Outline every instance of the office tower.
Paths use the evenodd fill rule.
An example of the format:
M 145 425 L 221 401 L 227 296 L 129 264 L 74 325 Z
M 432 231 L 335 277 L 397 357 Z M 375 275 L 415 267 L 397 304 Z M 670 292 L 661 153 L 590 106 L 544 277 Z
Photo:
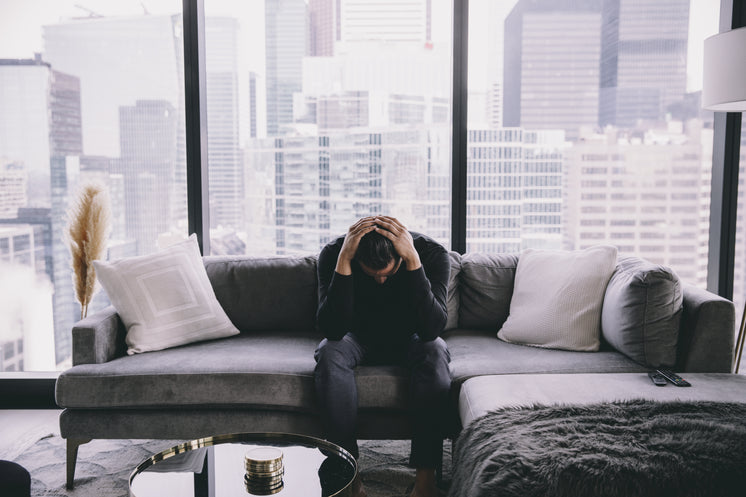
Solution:
M 54 339 L 50 321 L 52 312 L 51 299 L 51 289 L 48 283 L 40 281 L 35 270 L 36 264 L 35 258 L 39 251 L 35 244 L 37 240 L 35 234 L 36 228 L 29 225 L 2 223 L 0 227 L 0 279 L 4 283 L 0 290 L 3 306 L 3 314 L 0 318 L 0 372 L 13 371 L 54 369 L 55 365 L 54 356 Z
M 395 42 L 417 42 L 423 44 L 431 40 L 431 0 L 403 0 L 394 2 L 387 0 L 342 0 L 339 4 L 338 18 L 339 32 L 338 40 L 342 42 L 376 41 Z
M 501 128 L 503 119 L 502 116 L 503 106 L 502 83 L 495 80 L 489 87 L 487 97 L 487 122 L 489 123 L 490 127 L 494 129 Z
M 650 2 L 641 2 L 634 0 L 604 0 L 602 14 L 601 60 L 599 123 L 603 126 L 632 127 L 641 122 L 660 122 L 683 100 L 686 92 L 687 53 L 689 22 L 689 0 L 662 0 Z
M 86 155 L 113 158 L 120 158 L 120 107 L 134 105 L 136 101 L 157 100 L 168 102 L 175 110 L 178 116 L 175 126 L 177 130 L 175 174 L 170 183 L 162 186 L 167 189 L 172 204 L 167 210 L 173 218 L 171 225 L 175 226 L 178 220 L 186 220 L 186 163 L 184 122 L 183 41 L 180 15 L 148 15 L 127 17 L 96 17 L 66 20 L 57 24 L 44 26 L 44 56 L 58 69 L 77 76 L 85 90 L 82 94 L 82 122 L 83 142 Z M 117 215 L 118 206 L 113 204 L 113 214 Z
M 601 35 L 601 0 L 519 0 L 505 21 L 504 68 L 504 111 L 503 122 L 505 127 L 521 126 L 525 129 L 563 129 L 570 140 L 576 140 L 581 127 L 596 127 L 598 122 L 599 74 Z
M 267 125 L 267 135 L 272 136 L 283 134 L 283 126 L 293 123 L 293 94 L 302 90 L 302 77 L 303 57 L 307 55 L 308 36 L 307 7 L 305 0 L 266 0 L 265 5 L 265 25 Z
M 81 92 L 78 78 L 59 71 L 38 55 L 34 60 L 3 60 L 0 64 L 0 77 L 3 90 L 0 100 L 0 155 L 7 161 L 23 166 L 28 176 L 26 197 L 29 203 L 17 207 L 16 215 L 5 221 L 34 226 L 35 239 L 42 240 L 44 253 L 35 264 L 36 274 L 48 277 L 54 288 L 52 304 L 54 327 L 55 364 L 59 365 L 71 356 L 70 328 L 79 315 L 78 305 L 74 300 L 68 250 L 57 234 L 63 233 L 70 192 L 77 182 L 79 156 L 82 152 L 81 123 Z
M 208 152 L 210 208 L 210 223 L 212 228 L 222 227 L 237 230 L 244 230 L 243 163 L 240 148 L 240 121 L 242 110 L 239 99 L 238 34 L 238 23 L 234 18 L 212 17 L 206 19 L 206 73 Z M 245 108 L 242 115 L 246 115 Z
M 354 42 L 413 42 L 421 46 L 429 45 L 432 39 L 432 0 L 402 0 L 394 2 L 386 0 L 310 0 L 308 5 L 310 37 L 309 56 L 332 56 L 338 53 L 337 44 Z
M 18 208 L 26 206 L 28 202 L 27 193 L 27 177 L 23 163 L 8 162 L 4 164 L 0 161 L 0 219 L 16 218 Z
M 50 201 L 50 191 L 49 162 L 51 154 L 50 125 L 50 96 L 53 76 L 50 64 L 37 57 L 33 59 L 0 59 L 0 86 L 3 90 L 0 94 L 0 160 L 6 163 L 11 162 L 24 169 L 27 176 L 26 197 L 32 205 L 49 207 Z
M 433 195 L 432 190 L 449 186 L 446 181 L 432 182 L 433 178 L 447 178 L 450 164 L 448 129 L 442 132 L 420 129 L 384 131 L 366 131 L 310 136 L 261 139 L 252 144 L 248 170 L 252 171 L 252 184 L 257 185 L 250 195 L 252 218 L 248 220 L 251 235 L 248 249 L 252 254 L 260 250 L 287 254 L 315 252 L 327 242 L 343 233 L 360 217 L 378 213 L 395 214 L 411 229 L 428 233 L 446 243 L 437 233 L 444 233 L 447 238 L 449 217 L 439 217 L 449 205 L 450 197 Z M 440 224 L 433 227 L 428 221 L 434 219 Z M 273 247 L 266 244 L 268 238 L 274 242 Z
M 121 158 L 115 162 L 112 173 L 122 175 L 124 183 L 124 208 L 126 227 L 126 236 L 137 240 L 138 254 L 146 254 L 156 251 L 158 235 L 169 230 L 171 226 L 170 195 L 174 181 L 176 154 L 177 117 L 175 108 L 168 102 L 160 100 L 138 100 L 134 106 L 125 106 L 120 109 L 119 128 Z
M 556 249 L 561 247 L 563 154 L 564 134 L 557 131 L 529 131 L 518 128 L 497 129 L 472 129 L 468 131 L 467 169 L 467 250 L 471 252 L 518 252 L 525 247 Z
M 611 244 L 618 247 L 620 254 L 635 254 L 652 262 L 673 267 L 681 278 L 689 283 L 701 286 L 706 285 L 707 266 L 710 171 L 707 161 L 703 160 L 703 152 L 712 148 L 712 129 L 703 129 L 693 119 L 687 129 L 653 129 L 639 137 L 609 128 L 604 135 L 588 135 L 565 151 L 567 170 L 566 176 L 564 241 L 566 249 L 583 249 L 595 244 Z
M 180 63 L 180 16 L 152 16 L 102 17 L 69 20 L 57 24 L 44 26 L 44 60 L 50 62 L 55 69 L 78 77 L 85 91 L 81 93 L 82 102 L 83 142 L 85 154 L 119 157 L 119 110 L 121 106 L 129 106 L 138 100 L 166 100 L 176 109 L 183 110 L 182 98 L 183 72 L 179 72 Z
M 249 75 L 249 138 L 257 138 L 257 108 L 258 104 L 257 93 L 257 74 L 254 72 L 250 72 Z
M 339 3 L 338 0 L 309 0 L 308 8 L 309 10 L 309 35 L 310 39 L 309 56 L 334 56 L 334 44 L 340 38 L 340 31 L 339 16 L 337 15 L 336 8 Z

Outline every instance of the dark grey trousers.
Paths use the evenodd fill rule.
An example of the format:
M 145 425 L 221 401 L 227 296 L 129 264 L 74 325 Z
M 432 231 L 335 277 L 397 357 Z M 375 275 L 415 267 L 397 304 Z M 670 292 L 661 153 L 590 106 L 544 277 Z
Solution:
M 421 341 L 417 335 L 397 347 L 392 343 L 376 346 L 364 345 L 354 334 L 348 333 L 340 340 L 322 340 L 316 350 L 315 387 L 328 440 L 341 446 L 357 458 L 359 454 L 356 433 L 358 401 L 354 370 L 359 364 L 397 364 L 407 367 L 410 373 L 409 392 L 411 423 L 413 432 L 409 464 L 413 467 L 423 469 L 436 469 L 442 461 L 442 446 L 448 415 L 448 399 L 451 382 L 449 366 L 450 356 L 446 344 L 441 338 L 431 341 Z

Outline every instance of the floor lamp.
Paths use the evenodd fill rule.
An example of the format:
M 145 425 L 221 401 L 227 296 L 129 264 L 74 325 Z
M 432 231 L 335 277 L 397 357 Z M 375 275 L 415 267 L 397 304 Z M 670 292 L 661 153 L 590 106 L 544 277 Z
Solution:
M 704 41 L 704 76 L 702 94 L 702 108 L 719 112 L 741 112 L 746 111 L 746 27 L 741 27 L 709 37 Z M 746 305 L 745 305 L 736 343 L 735 372 L 738 372 L 746 336 Z

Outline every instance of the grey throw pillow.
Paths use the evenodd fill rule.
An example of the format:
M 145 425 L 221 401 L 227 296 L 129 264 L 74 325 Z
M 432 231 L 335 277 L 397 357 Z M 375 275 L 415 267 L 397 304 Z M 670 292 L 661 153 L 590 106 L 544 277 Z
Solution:
M 458 285 L 458 276 L 461 270 L 461 255 L 457 252 L 451 251 L 449 252 L 450 264 L 450 273 L 448 285 L 447 306 L 448 317 L 445 330 L 453 329 L 458 327 L 458 312 L 460 299 Z
M 618 261 L 616 269 L 607 286 L 601 316 L 602 334 L 605 340 L 617 350 L 637 362 L 652 368 L 664 366 L 673 366 L 676 362 L 678 334 L 683 298 L 681 282 L 676 274 L 669 268 L 654 264 L 636 257 L 624 257 Z

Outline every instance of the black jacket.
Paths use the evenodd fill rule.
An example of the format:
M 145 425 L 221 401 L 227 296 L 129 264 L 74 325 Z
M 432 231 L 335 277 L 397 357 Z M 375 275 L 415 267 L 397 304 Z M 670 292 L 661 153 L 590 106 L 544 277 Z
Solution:
M 447 290 L 450 271 L 450 261 L 446 249 L 434 240 L 422 234 L 410 232 L 421 261 L 422 267 L 414 271 L 408 271 L 404 264 L 381 285 L 362 271 L 357 262 L 352 260 L 352 275 L 342 275 L 335 272 L 337 260 L 345 237 L 340 237 L 326 245 L 320 253 L 318 263 L 319 304 L 317 314 L 318 327 L 325 337 L 332 340 L 339 340 L 348 332 L 354 332 L 362 342 L 382 344 L 387 341 L 403 342 L 416 332 L 423 341 L 434 340 L 443 330 L 447 320 Z

